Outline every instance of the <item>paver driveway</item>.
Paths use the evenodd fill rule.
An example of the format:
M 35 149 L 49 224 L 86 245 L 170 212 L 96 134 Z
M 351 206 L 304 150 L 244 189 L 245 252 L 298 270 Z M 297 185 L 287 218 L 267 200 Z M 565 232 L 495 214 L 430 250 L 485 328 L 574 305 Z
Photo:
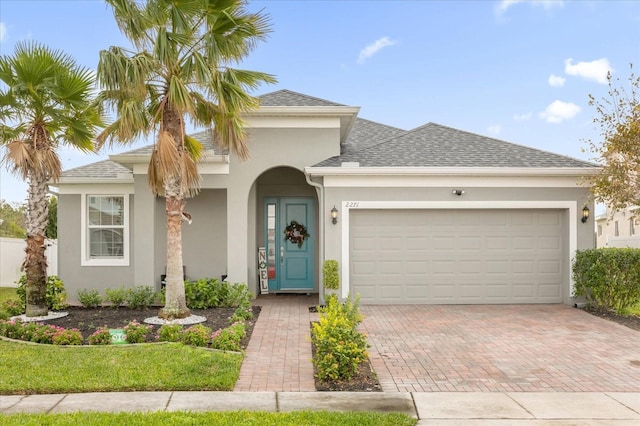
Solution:
M 392 305 L 388 306 L 362 306 L 361 310 L 365 317 L 361 330 L 369 335 L 371 361 L 382 385 L 383 391 L 527 391 L 560 392 L 579 391 L 640 392 L 640 333 L 565 305 Z

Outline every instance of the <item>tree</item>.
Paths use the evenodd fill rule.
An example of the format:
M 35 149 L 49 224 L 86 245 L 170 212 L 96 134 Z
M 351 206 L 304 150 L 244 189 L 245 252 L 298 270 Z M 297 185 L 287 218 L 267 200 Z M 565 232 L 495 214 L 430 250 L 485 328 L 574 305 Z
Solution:
M 51 196 L 48 201 L 48 212 L 47 225 L 45 234 L 46 238 L 51 239 L 57 239 L 57 208 L 58 204 L 56 196 Z
M 26 277 L 26 316 L 47 315 L 46 282 L 45 230 L 48 218 L 48 181 L 57 181 L 63 170 L 56 149 L 63 144 L 88 152 L 93 150 L 93 137 L 102 124 L 101 116 L 92 103 L 92 93 L 95 83 L 91 70 L 77 65 L 71 57 L 58 50 L 52 50 L 38 43 L 18 43 L 12 56 L 0 57 L 0 122 L 0 142 L 6 148 L 3 160 L 9 170 L 28 182 L 26 221 L 26 246 L 23 267 Z
M 185 134 L 185 120 L 189 119 L 197 126 L 213 127 L 216 141 L 245 159 L 249 156 L 240 113 L 258 107 L 258 100 L 247 93 L 262 83 L 276 81 L 272 76 L 264 73 L 236 69 L 231 67 L 247 56 L 259 40 L 263 40 L 270 31 L 266 14 L 246 12 L 244 0 L 146 0 L 106 0 L 112 7 L 119 28 L 131 42 L 135 51 L 115 46 L 100 52 L 98 79 L 102 89 L 100 96 L 106 108 L 115 109 L 118 118 L 97 137 L 99 144 L 127 144 L 142 136 L 157 135 L 148 170 L 148 181 L 153 194 L 164 197 L 167 215 L 166 300 L 159 316 L 166 318 L 181 318 L 191 315 L 185 303 L 182 251 L 182 216 L 187 198 L 195 195 L 201 186 L 197 164 L 202 148 L 199 142 Z
M 590 95 L 590 105 L 595 106 L 597 114 L 593 121 L 598 124 L 601 130 L 602 142 L 598 143 L 588 140 L 589 150 L 597 157 L 593 159 L 602 165 L 601 172 L 592 178 L 592 190 L 596 202 L 604 203 L 616 211 L 631 205 L 640 205 L 640 77 L 636 77 L 631 66 L 631 71 L 627 87 L 623 86 L 618 78 L 614 79 L 608 74 L 609 87 L 608 96 L 599 101 Z
M 24 204 L 6 202 L 5 200 L 0 200 L 0 237 L 19 238 L 26 238 L 26 218 L 25 211 L 26 209 Z

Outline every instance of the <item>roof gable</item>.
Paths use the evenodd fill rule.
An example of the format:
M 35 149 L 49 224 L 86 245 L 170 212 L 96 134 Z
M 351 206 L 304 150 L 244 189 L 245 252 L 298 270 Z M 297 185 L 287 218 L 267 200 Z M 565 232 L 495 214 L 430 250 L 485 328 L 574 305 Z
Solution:
M 296 106 L 300 107 L 309 106 L 345 106 L 345 105 L 322 99 L 284 89 L 258 96 L 260 102 L 260 106 Z
M 119 163 L 109 160 L 105 160 L 63 171 L 62 178 L 76 178 L 99 179 L 113 179 L 118 178 L 118 174 L 124 173 L 126 174 L 130 174 L 131 170 Z

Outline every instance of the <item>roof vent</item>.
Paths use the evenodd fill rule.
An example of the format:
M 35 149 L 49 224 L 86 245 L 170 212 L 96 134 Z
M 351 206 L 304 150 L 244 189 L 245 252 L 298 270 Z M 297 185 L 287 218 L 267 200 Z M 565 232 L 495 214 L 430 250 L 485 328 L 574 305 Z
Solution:
M 350 168 L 359 167 L 359 162 L 342 162 L 341 165 L 341 167 Z

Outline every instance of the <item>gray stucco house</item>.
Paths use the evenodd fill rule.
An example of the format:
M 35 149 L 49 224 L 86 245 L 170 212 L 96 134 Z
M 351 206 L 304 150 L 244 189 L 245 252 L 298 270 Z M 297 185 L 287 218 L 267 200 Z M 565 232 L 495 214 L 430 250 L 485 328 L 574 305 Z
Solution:
M 570 264 L 576 250 L 594 247 L 592 219 L 582 223 L 584 205 L 593 211 L 587 187 L 582 178 L 597 171 L 595 164 L 431 123 L 409 131 L 358 118 L 359 109 L 285 90 L 260 96 L 262 107 L 246 116 L 251 160 L 243 162 L 214 146 L 208 130 L 194 135 L 208 149 L 200 165 L 203 190 L 186 204 L 193 223 L 183 222 L 183 255 L 187 279 L 227 276 L 228 282 L 246 282 L 252 291 L 321 293 L 321 264 L 326 259 L 337 259 L 340 265 L 341 295 L 360 293 L 362 304 L 420 303 L 437 304 L 512 303 L 573 303 Z M 150 284 L 159 290 L 165 267 L 165 202 L 151 195 L 146 176 L 151 146 L 111 156 L 108 160 L 65 171 L 59 183 L 59 272 L 72 298 L 79 288 L 104 288 Z M 286 241 L 286 230 L 292 231 L 293 220 L 302 226 Z M 265 247 L 264 263 L 257 260 L 260 247 Z M 301 230 L 308 238 L 298 241 Z

